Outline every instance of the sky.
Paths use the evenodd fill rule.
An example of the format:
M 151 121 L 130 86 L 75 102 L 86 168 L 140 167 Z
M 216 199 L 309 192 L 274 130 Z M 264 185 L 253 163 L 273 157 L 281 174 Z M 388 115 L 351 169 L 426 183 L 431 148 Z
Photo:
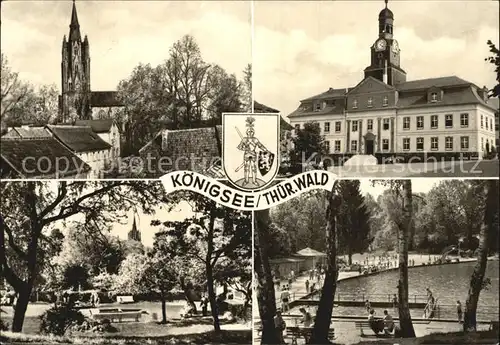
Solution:
M 139 63 L 149 63 L 156 66 L 167 58 L 170 47 L 178 40 L 187 34 L 193 35 L 200 48 L 203 58 L 206 62 L 218 64 L 230 73 L 235 73 L 241 80 L 245 66 L 251 62 L 251 11 L 250 2 L 210 1 L 202 2 L 192 1 L 99 1 L 77 0 L 76 3 L 82 38 L 87 35 L 89 40 L 91 60 L 91 87 L 93 91 L 115 90 L 120 80 L 127 78 Z M 37 85 L 55 83 L 60 91 L 61 75 L 60 66 L 63 35 L 68 36 L 73 1 L 15 1 L 2 1 L 1 16 L 1 38 L 2 52 L 7 58 L 13 70 L 19 72 L 22 79 Z
M 257 101 L 279 110 L 286 116 L 298 107 L 301 100 L 326 91 L 330 88 L 343 88 L 356 86 L 363 79 L 363 71 L 370 63 L 370 48 L 378 37 L 378 15 L 385 5 L 383 0 L 365 1 L 290 1 L 285 5 L 284 1 L 255 1 L 253 78 L 254 96 Z M 486 43 L 489 39 L 498 45 L 499 2 L 490 0 L 458 1 L 389 1 L 388 5 L 394 14 L 394 38 L 398 41 L 401 52 L 401 66 L 407 73 L 407 80 L 455 75 L 481 86 L 487 85 L 490 89 L 495 83 L 494 67 L 483 60 L 490 53 Z

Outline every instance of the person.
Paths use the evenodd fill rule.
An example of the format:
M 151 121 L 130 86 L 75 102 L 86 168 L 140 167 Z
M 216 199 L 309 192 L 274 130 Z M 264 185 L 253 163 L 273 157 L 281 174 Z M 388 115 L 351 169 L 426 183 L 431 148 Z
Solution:
M 279 330 L 279 336 L 280 344 L 285 344 L 283 336 L 283 333 L 286 329 L 286 324 L 282 316 L 282 312 L 281 309 L 278 309 L 274 318 L 274 324 L 276 329 Z
M 428 302 L 432 296 L 432 293 L 429 287 L 426 287 L 426 293 Z
M 396 294 L 393 295 L 393 301 L 392 299 L 393 304 L 393 308 L 396 308 L 394 309 L 398 308 L 398 296 L 397 298 Z
M 282 292 L 281 293 L 282 311 L 285 312 L 289 311 L 289 301 L 290 295 L 286 287 L 284 287 Z
M 371 310 L 372 310 L 370 301 L 367 299 L 365 302 L 365 307 L 368 313 L 369 311 L 369 314 Z
M 305 326 L 303 327 L 311 327 L 312 325 L 312 317 L 310 313 L 306 311 L 306 309 L 302 307 L 298 310 L 301 312 L 302 316 L 302 318 L 300 322 Z
M 456 306 L 457 310 L 457 314 L 458 322 L 461 323 L 462 323 L 462 315 L 463 315 L 461 302 L 458 300 L 457 299 Z
M 292 281 L 295 281 L 295 273 L 293 269 L 292 269 L 290 273 L 290 274 Z
M 315 292 L 316 290 L 316 283 L 313 283 L 311 286 L 311 293 Z
M 392 317 L 388 312 L 387 310 L 384 310 L 384 320 L 383 318 L 384 326 L 384 331 L 386 335 L 387 335 L 393 332 L 394 328 L 394 322 Z
M 201 303 L 202 314 L 203 316 L 207 316 L 208 312 L 208 299 L 206 295 L 204 293 L 201 299 Z
M 370 309 L 369 311 L 368 320 L 371 328 L 375 334 L 377 334 L 384 331 L 384 324 L 383 320 L 375 318 L 375 311 L 374 309 Z
M 307 294 L 308 292 L 309 294 L 309 283 L 310 285 L 309 280 L 306 280 L 305 285 Z

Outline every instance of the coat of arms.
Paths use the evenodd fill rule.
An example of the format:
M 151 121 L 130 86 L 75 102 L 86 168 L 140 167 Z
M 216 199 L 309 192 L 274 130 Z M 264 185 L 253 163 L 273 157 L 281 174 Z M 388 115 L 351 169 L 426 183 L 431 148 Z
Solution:
M 240 188 L 248 191 L 261 189 L 269 184 L 277 174 L 279 165 L 278 159 L 277 155 L 279 151 L 279 114 L 253 114 L 227 113 L 223 115 L 223 165 L 228 179 L 234 184 Z

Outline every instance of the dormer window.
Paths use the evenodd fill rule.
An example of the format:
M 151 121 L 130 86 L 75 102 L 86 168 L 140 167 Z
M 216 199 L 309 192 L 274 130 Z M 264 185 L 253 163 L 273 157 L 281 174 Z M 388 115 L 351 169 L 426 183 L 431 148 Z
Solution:
M 438 96 L 436 92 L 433 92 L 431 93 L 430 102 L 434 102 L 433 103 L 438 101 Z
M 383 98 L 383 106 L 388 106 L 388 98 L 389 97 L 385 96 Z
M 367 101 L 368 107 L 373 107 L 373 98 L 371 97 L 369 97 Z
M 328 102 L 324 101 L 322 103 L 322 109 L 325 109 L 327 105 L 327 103 Z
M 320 111 L 321 109 L 321 103 L 319 102 L 318 101 L 315 105 L 315 111 Z
M 353 109 L 357 109 L 358 105 L 358 103 L 357 99 L 354 99 L 353 102 Z

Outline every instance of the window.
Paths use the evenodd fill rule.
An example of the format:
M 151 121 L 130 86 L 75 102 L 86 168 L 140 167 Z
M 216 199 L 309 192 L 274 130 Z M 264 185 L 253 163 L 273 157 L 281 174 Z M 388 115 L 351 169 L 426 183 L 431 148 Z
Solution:
M 460 138 L 461 146 L 461 150 L 468 150 L 469 148 L 469 137 L 467 136 L 463 136 Z
M 436 115 L 432 115 L 431 118 L 431 128 L 435 129 L 438 128 L 438 116 Z
M 431 150 L 438 150 L 438 137 L 431 137 Z
M 437 94 L 438 93 L 435 92 L 431 93 L 431 102 L 437 102 Z
M 403 130 L 409 130 L 410 128 L 410 117 L 404 117 L 403 120 Z
M 356 132 L 358 129 L 358 121 L 353 121 L 352 124 L 352 132 Z
M 321 109 L 321 103 L 317 102 L 315 105 L 315 111 L 320 111 Z
M 484 151 L 484 139 L 485 138 L 481 137 L 481 150 Z
M 447 136 L 449 137 L 445 137 L 445 149 L 449 151 L 449 150 L 453 150 L 453 137 Z
M 390 119 L 384 119 L 383 122 L 383 129 L 385 130 L 389 130 L 389 127 Z
M 493 130 L 493 121 L 491 117 L 489 123 L 490 121 L 490 130 L 494 131 Z
M 483 120 L 483 115 L 481 115 L 480 118 L 480 127 L 483 128 L 484 128 L 484 122 L 483 124 L 484 118 Z M 486 121 L 486 126 L 488 126 L 488 121 Z
M 417 137 L 416 140 L 416 146 L 417 150 L 422 151 L 424 148 L 424 138 L 422 137 Z
M 373 98 L 371 97 L 369 97 L 367 101 L 368 107 L 372 107 L 373 105 Z
M 417 116 L 417 129 L 423 129 L 424 127 L 424 117 L 422 116 Z
M 368 119 L 367 122 L 367 130 L 373 130 L 373 121 L 372 119 Z
M 341 132 L 341 121 L 336 121 L 335 124 L 335 132 Z
M 389 140 L 387 139 L 383 139 L 382 142 L 382 149 L 385 151 L 389 150 Z
M 329 133 L 330 131 L 330 122 L 325 122 L 324 125 L 324 131 L 325 133 Z
M 340 152 L 341 148 L 341 141 L 339 140 L 335 140 L 334 145 L 334 151 L 336 152 Z
M 388 106 L 388 97 L 386 96 L 384 96 L 383 101 L 383 106 Z
M 357 151 L 357 142 L 356 140 L 352 140 L 351 143 L 351 151 Z
M 329 141 L 325 141 L 324 144 L 325 149 L 326 153 L 330 153 L 330 143 Z
M 460 119 L 461 127 L 468 127 L 469 123 L 469 114 L 465 113 L 464 113 L 460 115 Z
M 448 128 L 452 128 L 453 126 L 453 116 L 452 114 L 449 114 L 445 115 L 445 127 Z
M 410 150 L 410 138 L 403 138 L 403 150 L 408 151 Z
M 353 106 L 352 106 L 355 110 L 358 106 L 358 103 L 357 99 L 354 99 L 353 102 Z

